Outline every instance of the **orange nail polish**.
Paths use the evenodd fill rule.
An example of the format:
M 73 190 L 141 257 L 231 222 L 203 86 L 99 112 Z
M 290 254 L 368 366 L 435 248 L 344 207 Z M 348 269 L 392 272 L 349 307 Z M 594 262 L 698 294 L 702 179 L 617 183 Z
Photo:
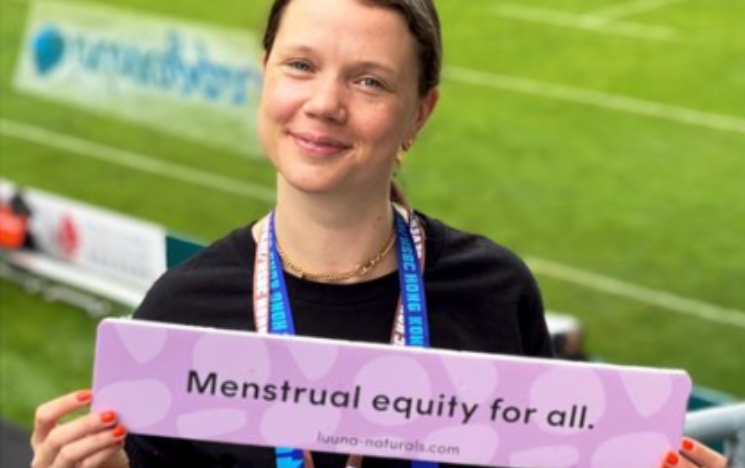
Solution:
M 83 390 L 85 391 L 81 391 L 76 394 L 76 397 L 79 402 L 85 402 L 91 400 L 92 394 L 92 392 L 88 390 Z
M 120 438 L 126 435 L 126 430 L 123 425 L 119 425 L 114 429 L 112 431 L 112 436 L 115 438 Z
M 683 450 L 686 451 L 692 451 L 695 447 L 695 445 L 691 440 L 687 439 L 683 439 L 682 446 Z
M 112 411 L 106 411 L 100 414 L 100 419 L 102 423 L 107 424 L 114 422 L 116 419 L 116 414 Z
M 679 456 L 675 453 L 670 451 L 666 458 L 666 463 L 670 466 L 675 466 L 677 465 L 679 461 Z

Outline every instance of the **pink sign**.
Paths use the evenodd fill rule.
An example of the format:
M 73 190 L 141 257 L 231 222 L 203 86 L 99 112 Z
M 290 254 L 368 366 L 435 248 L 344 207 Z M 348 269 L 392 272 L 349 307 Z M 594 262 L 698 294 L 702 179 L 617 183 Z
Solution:
M 291 447 L 328 452 L 494 466 L 561 468 L 657 468 L 666 450 L 679 445 L 691 382 L 684 371 L 532 359 L 439 350 L 426 350 L 297 337 L 285 337 L 108 318 L 99 327 L 94 377 L 95 409 L 115 409 L 132 433 L 255 445 Z

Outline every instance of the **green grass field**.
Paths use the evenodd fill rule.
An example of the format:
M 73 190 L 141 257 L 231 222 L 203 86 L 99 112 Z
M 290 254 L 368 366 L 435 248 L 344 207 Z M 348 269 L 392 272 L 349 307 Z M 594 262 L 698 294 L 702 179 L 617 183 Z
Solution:
M 446 67 L 439 110 L 405 163 L 401 181 L 415 207 L 465 229 L 486 234 L 532 260 L 549 309 L 575 314 L 587 327 L 590 351 L 610 362 L 686 368 L 697 383 L 745 399 L 745 361 L 742 349 L 745 332 L 745 34 L 743 0 L 520 0 L 439 0 L 446 45 Z M 22 1 L 0 0 L 2 51 L 0 58 L 0 142 L 2 177 L 163 224 L 171 231 L 208 241 L 266 212 L 271 205 L 264 200 L 197 185 L 162 174 L 147 173 L 61 149 L 49 138 L 22 138 L 12 129 L 19 124 L 104 145 L 246 183 L 272 187 L 273 172 L 266 162 L 183 140 L 150 129 L 16 92 L 11 81 L 29 4 Z M 28 426 L 35 405 L 62 392 L 89 384 L 94 324 L 84 313 L 29 297 L 14 286 L 2 283 L 0 319 L 0 415 Z M 102 3 L 186 19 L 260 31 L 269 1 L 242 2 L 187 0 L 109 0 Z M 606 19 L 588 27 L 587 14 Z

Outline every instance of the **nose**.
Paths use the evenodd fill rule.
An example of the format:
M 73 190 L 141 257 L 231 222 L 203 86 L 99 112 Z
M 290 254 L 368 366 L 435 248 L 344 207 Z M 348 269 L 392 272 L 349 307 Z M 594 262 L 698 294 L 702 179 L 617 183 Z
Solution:
M 305 104 L 304 109 L 307 115 L 316 118 L 338 123 L 343 123 L 347 117 L 347 108 L 345 100 L 345 86 L 340 80 L 333 76 L 327 76 L 318 78 Z

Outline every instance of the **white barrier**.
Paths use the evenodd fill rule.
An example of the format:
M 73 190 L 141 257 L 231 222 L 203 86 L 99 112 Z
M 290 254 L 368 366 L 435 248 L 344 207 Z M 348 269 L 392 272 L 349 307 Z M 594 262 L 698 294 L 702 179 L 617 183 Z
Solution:
M 107 315 L 112 311 L 112 302 L 131 310 L 137 307 L 145 295 L 147 288 L 115 282 L 64 262 L 33 252 L 6 252 L 0 261 L 0 277 L 21 285 L 27 292 L 40 294 L 50 302 L 63 302 L 79 307 L 95 317 Z
M 34 189 L 20 188 L 12 182 L 0 179 L 0 203 L 7 206 L 22 205 L 27 227 L 26 246 L 19 250 L 2 250 L 0 274 L 5 278 L 20 284 L 28 291 L 40 293 L 49 301 L 64 301 L 84 309 L 95 316 L 102 315 L 115 304 L 131 310 L 139 305 L 147 289 L 166 270 L 166 230 L 157 225 Z

